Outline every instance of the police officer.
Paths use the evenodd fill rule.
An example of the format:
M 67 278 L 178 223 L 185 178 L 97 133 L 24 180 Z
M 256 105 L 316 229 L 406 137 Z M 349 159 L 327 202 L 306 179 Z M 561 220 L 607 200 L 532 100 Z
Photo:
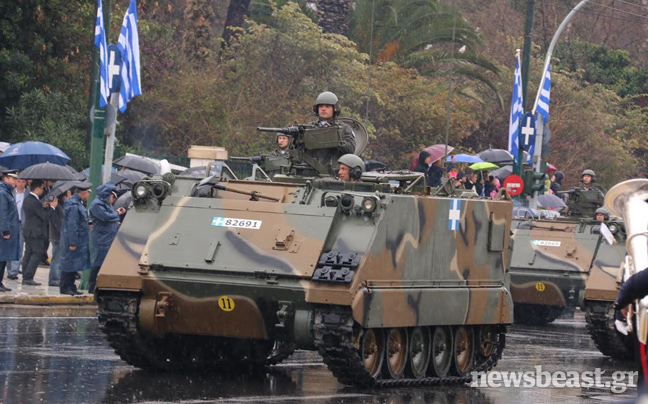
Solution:
M 89 269 L 91 265 L 90 261 L 88 220 L 87 211 L 84 204 L 89 198 L 91 183 L 84 182 L 77 185 L 73 196 L 67 199 L 65 203 L 64 216 L 61 228 L 60 253 L 60 294 L 77 295 L 82 293 L 77 290 L 75 283 L 75 273 Z
M 17 207 L 14 197 L 13 192 L 18 176 L 13 172 L 9 170 L 1 171 L 2 179 L 0 183 L 0 293 L 13 290 L 6 287 L 2 283 L 6 266 L 8 262 L 17 260 L 19 256 L 19 221 Z
M 318 116 L 318 120 L 314 124 L 320 127 L 334 126 L 335 125 L 340 126 L 342 130 L 342 144 L 336 148 L 314 150 L 311 156 L 317 159 L 320 163 L 327 167 L 332 167 L 334 162 L 344 154 L 354 153 L 355 149 L 355 134 L 350 126 L 336 119 L 340 112 L 341 107 L 338 98 L 334 93 L 326 91 L 319 94 L 313 105 L 313 113 Z
M 338 159 L 339 167 L 338 174 L 340 181 L 348 181 L 355 182 L 359 181 L 362 176 L 362 174 L 365 170 L 365 165 L 361 158 L 354 154 L 349 153 L 342 156 Z
M 90 205 L 89 210 L 90 218 L 93 224 L 91 233 L 92 255 L 92 268 L 88 285 L 88 292 L 93 293 L 95 288 L 97 276 L 109 249 L 118 231 L 120 215 L 125 213 L 125 208 L 121 207 L 116 209 L 112 206 L 117 198 L 115 191 L 116 186 L 110 181 L 97 188 L 97 196 Z

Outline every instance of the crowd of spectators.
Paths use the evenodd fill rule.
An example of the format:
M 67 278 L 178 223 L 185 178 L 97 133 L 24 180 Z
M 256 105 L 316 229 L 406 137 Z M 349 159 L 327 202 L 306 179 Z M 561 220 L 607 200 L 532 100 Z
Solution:
M 92 184 L 86 181 L 70 181 L 60 184 L 37 179 L 29 180 L 20 179 L 16 171 L 2 168 L 0 172 L 2 176 L 0 186 L 0 292 L 12 291 L 3 282 L 6 269 L 8 279 L 17 280 L 21 274 L 23 287 L 41 285 L 33 279 L 40 266 L 49 266 L 48 286 L 58 287 L 61 294 L 77 295 L 81 293 L 75 284 L 82 271 L 90 270 L 89 293 L 93 292 L 100 267 L 117 232 L 120 218 L 125 212 L 124 208 L 114 209 L 113 204 L 116 199 L 115 186 L 110 181 L 97 188 L 97 196 L 88 207 Z M 51 245 L 51 261 L 46 257 Z

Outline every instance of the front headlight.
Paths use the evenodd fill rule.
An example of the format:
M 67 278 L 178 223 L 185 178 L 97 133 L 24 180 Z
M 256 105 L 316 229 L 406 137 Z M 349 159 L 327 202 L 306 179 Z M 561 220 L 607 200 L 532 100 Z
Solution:
M 133 188 L 133 193 L 135 198 L 140 199 L 145 199 L 149 192 L 149 189 L 145 184 L 141 183 L 137 183 Z
M 610 231 L 613 235 L 617 233 L 619 229 L 618 225 L 614 224 L 610 224 L 608 227 Z
M 362 202 L 362 209 L 367 213 L 371 213 L 375 211 L 377 206 L 376 200 L 374 198 L 370 197 L 365 197 Z

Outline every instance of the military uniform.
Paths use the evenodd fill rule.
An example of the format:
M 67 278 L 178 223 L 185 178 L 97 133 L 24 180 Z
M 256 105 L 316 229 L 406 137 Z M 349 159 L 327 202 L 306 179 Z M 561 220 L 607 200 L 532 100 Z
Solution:
M 312 150 L 307 153 L 314 158 L 320 163 L 328 168 L 330 172 L 334 172 L 339 158 L 346 154 L 354 153 L 355 149 L 355 134 L 349 125 L 335 120 L 330 121 L 322 121 L 320 120 L 313 123 L 315 126 L 324 127 L 338 125 L 341 127 L 343 144 L 335 148 Z

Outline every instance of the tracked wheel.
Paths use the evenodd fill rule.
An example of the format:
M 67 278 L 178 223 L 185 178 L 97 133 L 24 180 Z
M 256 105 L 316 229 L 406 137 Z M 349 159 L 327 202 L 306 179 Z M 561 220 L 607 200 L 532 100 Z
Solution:
M 409 343 L 407 330 L 404 328 L 390 328 L 385 331 L 385 338 L 386 342 L 385 351 L 385 360 L 383 366 L 383 370 L 384 376 L 394 380 L 402 378 L 406 367 L 408 356 L 408 347 Z
M 408 360 L 406 368 L 406 374 L 411 377 L 418 379 L 425 377 L 430 361 L 431 344 L 432 345 L 429 327 L 414 327 L 409 333 L 408 356 Z
M 430 360 L 430 364 L 428 368 L 428 372 L 431 376 L 444 377 L 448 374 L 452 361 L 453 353 L 453 345 L 452 332 L 449 326 L 438 326 L 433 328 L 432 337 L 432 347 Z
M 471 372 L 473 363 L 475 347 L 474 342 L 474 334 L 472 328 L 464 326 L 460 326 L 455 329 L 453 335 L 454 345 L 452 365 L 452 373 L 458 376 L 464 376 Z
M 365 368 L 373 378 L 377 378 L 380 374 L 381 369 L 385 355 L 385 343 L 384 334 L 381 329 L 368 329 L 364 331 L 361 339 L 360 352 L 362 356 L 362 360 Z
M 477 354 L 480 359 L 484 359 L 491 356 L 495 347 L 497 333 L 493 326 L 479 326 L 477 334 Z

